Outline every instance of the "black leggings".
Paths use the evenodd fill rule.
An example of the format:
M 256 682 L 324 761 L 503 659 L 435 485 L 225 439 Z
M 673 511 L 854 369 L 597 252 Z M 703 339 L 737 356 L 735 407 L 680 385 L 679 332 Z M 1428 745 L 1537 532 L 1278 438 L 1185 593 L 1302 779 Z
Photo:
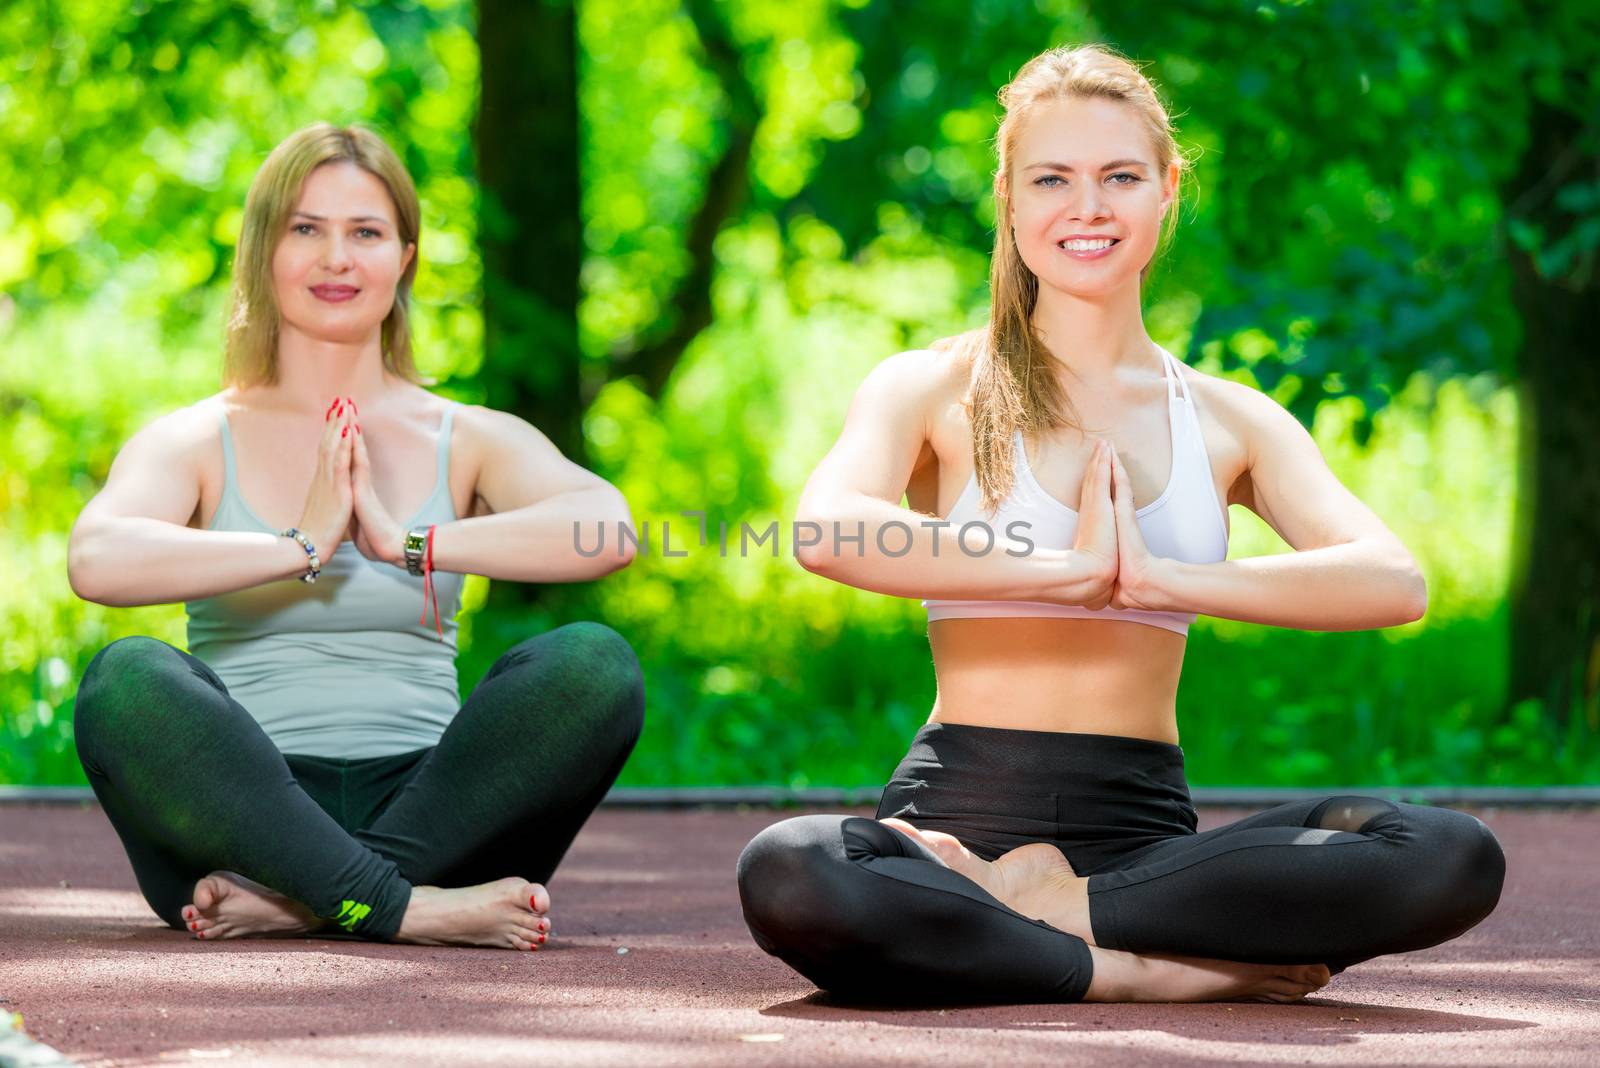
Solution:
M 624 638 L 599 623 L 573 623 L 517 644 L 493 665 L 433 747 L 388 757 L 350 760 L 281 753 L 205 662 L 152 637 L 125 637 L 100 650 L 87 669 L 77 696 L 75 719 L 77 749 L 89 781 L 126 849 L 142 893 L 158 917 L 180 929 L 197 880 L 216 869 L 236 872 L 282 893 L 361 938 L 390 941 L 399 929 L 414 885 L 467 886 L 513 875 L 545 883 L 620 771 L 641 732 L 644 700 L 639 662 Z
M 876 815 L 951 834 L 986 861 L 1033 841 L 1054 844 L 1087 884 L 1093 941 L 1107 949 L 1264 963 L 1326 963 L 1334 973 L 1373 956 L 1423 949 L 1456 937 L 1484 919 L 1499 901 L 1505 858 L 1491 830 L 1469 813 L 1344 794 L 1288 803 L 1198 834 L 1180 747 L 1162 742 L 1110 735 L 1032 731 L 936 723 L 924 726 L 883 793 Z M 757 943 L 820 987 L 840 997 L 878 1002 L 1029 1002 L 1082 1000 L 1094 975 L 1086 941 L 1013 911 L 900 832 L 864 817 L 809 815 L 784 820 L 762 831 L 742 852 L 737 871 L 744 916 Z

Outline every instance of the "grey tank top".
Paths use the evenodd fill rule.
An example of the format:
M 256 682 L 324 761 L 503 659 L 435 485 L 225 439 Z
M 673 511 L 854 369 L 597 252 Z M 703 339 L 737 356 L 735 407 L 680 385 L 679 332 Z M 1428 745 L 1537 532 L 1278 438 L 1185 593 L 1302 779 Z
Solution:
M 347 538 L 312 585 L 290 578 L 186 603 L 189 651 L 214 669 L 235 699 L 253 716 L 281 752 L 328 757 L 365 758 L 394 755 L 434 745 L 459 709 L 455 621 L 464 575 L 436 571 L 433 578 L 444 632 L 442 641 L 431 618 L 422 626 L 423 580 L 391 564 L 368 560 Z M 220 417 L 226 480 L 210 529 L 279 532 L 256 515 L 240 495 L 231 434 L 225 413 Z M 443 414 L 438 436 L 436 481 L 431 496 L 403 528 L 448 522 L 456 518 L 448 483 L 453 404 Z

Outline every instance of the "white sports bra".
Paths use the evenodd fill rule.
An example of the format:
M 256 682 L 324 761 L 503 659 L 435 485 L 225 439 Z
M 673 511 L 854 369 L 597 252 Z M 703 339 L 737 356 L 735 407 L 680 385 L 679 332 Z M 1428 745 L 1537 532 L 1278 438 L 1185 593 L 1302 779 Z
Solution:
M 1226 560 L 1228 541 L 1225 513 L 1217 495 L 1194 404 L 1175 357 L 1161 347 L 1167 391 L 1172 460 L 1169 482 L 1158 498 L 1134 512 L 1141 533 L 1152 555 L 1197 563 L 1214 563 Z M 1071 549 L 1075 539 L 1078 512 L 1045 492 L 1029 468 L 1022 431 L 1018 430 L 1014 440 L 1014 482 L 1012 491 L 989 520 L 979 508 L 980 494 L 975 471 L 946 518 L 959 535 L 964 524 L 985 523 L 993 531 L 996 546 L 1002 546 L 1012 523 L 1027 524 L 1015 529 L 1038 548 Z M 942 600 L 923 600 L 929 620 L 980 617 L 1051 617 L 1124 620 L 1160 627 L 1185 635 L 1195 613 L 1106 608 L 1094 610 L 1081 606 L 1027 601 Z M 987 536 L 972 535 L 963 542 L 971 547 L 987 543 Z

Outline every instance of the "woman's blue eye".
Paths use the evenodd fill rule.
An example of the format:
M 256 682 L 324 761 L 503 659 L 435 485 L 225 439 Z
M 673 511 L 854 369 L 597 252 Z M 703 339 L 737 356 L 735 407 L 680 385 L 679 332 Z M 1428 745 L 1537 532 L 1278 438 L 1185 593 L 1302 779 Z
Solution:
M 381 237 L 378 231 L 364 227 L 358 230 L 358 234 L 365 236 Z
M 294 225 L 294 231 L 297 233 L 305 233 L 314 230 L 313 224 L 304 223 Z
M 1129 178 L 1129 181 L 1115 183 L 1126 186 L 1130 186 L 1143 180 L 1129 172 L 1119 172 L 1109 177 L 1114 178 Z M 1035 180 L 1035 185 L 1047 187 L 1047 183 L 1053 184 L 1062 180 L 1059 175 L 1047 174 Z

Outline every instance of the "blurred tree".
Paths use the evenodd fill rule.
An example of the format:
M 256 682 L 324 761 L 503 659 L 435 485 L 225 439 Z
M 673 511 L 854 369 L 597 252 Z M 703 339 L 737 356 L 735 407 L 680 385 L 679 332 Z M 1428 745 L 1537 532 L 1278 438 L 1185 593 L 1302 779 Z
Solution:
M 1521 441 L 1511 596 L 1511 698 L 1538 698 L 1564 718 L 1576 693 L 1591 730 L 1600 730 L 1600 441 L 1595 416 L 1600 410 L 1600 361 L 1595 358 L 1594 337 L 1600 300 L 1594 260 L 1600 239 L 1600 112 L 1593 81 L 1600 54 L 1592 49 L 1586 65 L 1539 73 L 1526 140 L 1515 176 L 1505 184 L 1506 218 L 1515 244 L 1503 244 L 1511 259 L 1514 298 L 1525 330 L 1518 354 Z
M 1587 422 L 1600 398 L 1600 371 L 1579 333 L 1592 318 L 1600 209 L 1596 138 L 1600 29 L 1593 4 L 1472 0 L 1376 6 L 1351 0 L 1202 0 L 1159 6 L 1030 0 L 928 4 L 897 0 L 549 0 L 376 0 L 340 9 L 318 0 L 141 0 L 127 5 L 33 0 L 0 8 L 0 290 L 20 314 L 118 287 L 172 328 L 202 320 L 226 274 L 244 189 L 267 147 L 311 119 L 372 121 L 394 140 L 425 192 L 426 331 L 451 388 L 521 412 L 580 460 L 582 414 L 604 382 L 626 377 L 657 398 L 705 325 L 731 314 L 713 299 L 732 256 L 780 258 L 765 270 L 848 259 L 888 244 L 949 260 L 988 249 L 995 90 L 1044 45 L 1105 39 L 1141 61 L 1176 105 L 1182 141 L 1200 149 L 1201 190 L 1146 299 L 1172 294 L 1197 310 L 1192 348 L 1244 367 L 1307 423 L 1323 400 L 1358 397 L 1365 409 L 1352 432 L 1362 441 L 1395 387 L 1418 368 L 1439 375 L 1495 369 L 1523 388 L 1522 485 L 1513 598 L 1511 701 L 1533 695 L 1558 719 L 1579 701 L 1600 727 L 1599 455 Z M 110 450 L 97 437 L 73 475 L 101 479 Z M 808 311 L 805 277 L 786 276 L 797 315 Z M 8 414 L 42 402 L 0 397 Z M 920 327 L 915 310 L 900 321 L 902 335 Z
M 699 204 L 686 225 L 682 243 L 688 264 L 668 304 L 645 336 L 632 342 L 629 348 L 614 350 L 619 371 L 639 376 L 644 391 L 659 398 L 686 346 L 712 322 L 711 291 L 715 268 L 714 241 L 724 225 L 737 217 L 749 198 L 749 167 L 755 134 L 761 114 L 755 91 L 741 68 L 745 58 L 713 0 L 684 0 L 684 11 L 692 21 L 707 65 L 714 74 L 727 103 L 721 121 L 720 147 L 707 172 Z
M 523 415 L 575 462 L 584 463 L 577 311 L 583 250 L 580 207 L 577 41 L 574 9 L 571 1 L 477 0 L 477 33 L 481 70 L 481 98 L 474 128 L 480 194 L 479 235 L 483 259 L 484 363 L 480 374 L 491 405 Z

